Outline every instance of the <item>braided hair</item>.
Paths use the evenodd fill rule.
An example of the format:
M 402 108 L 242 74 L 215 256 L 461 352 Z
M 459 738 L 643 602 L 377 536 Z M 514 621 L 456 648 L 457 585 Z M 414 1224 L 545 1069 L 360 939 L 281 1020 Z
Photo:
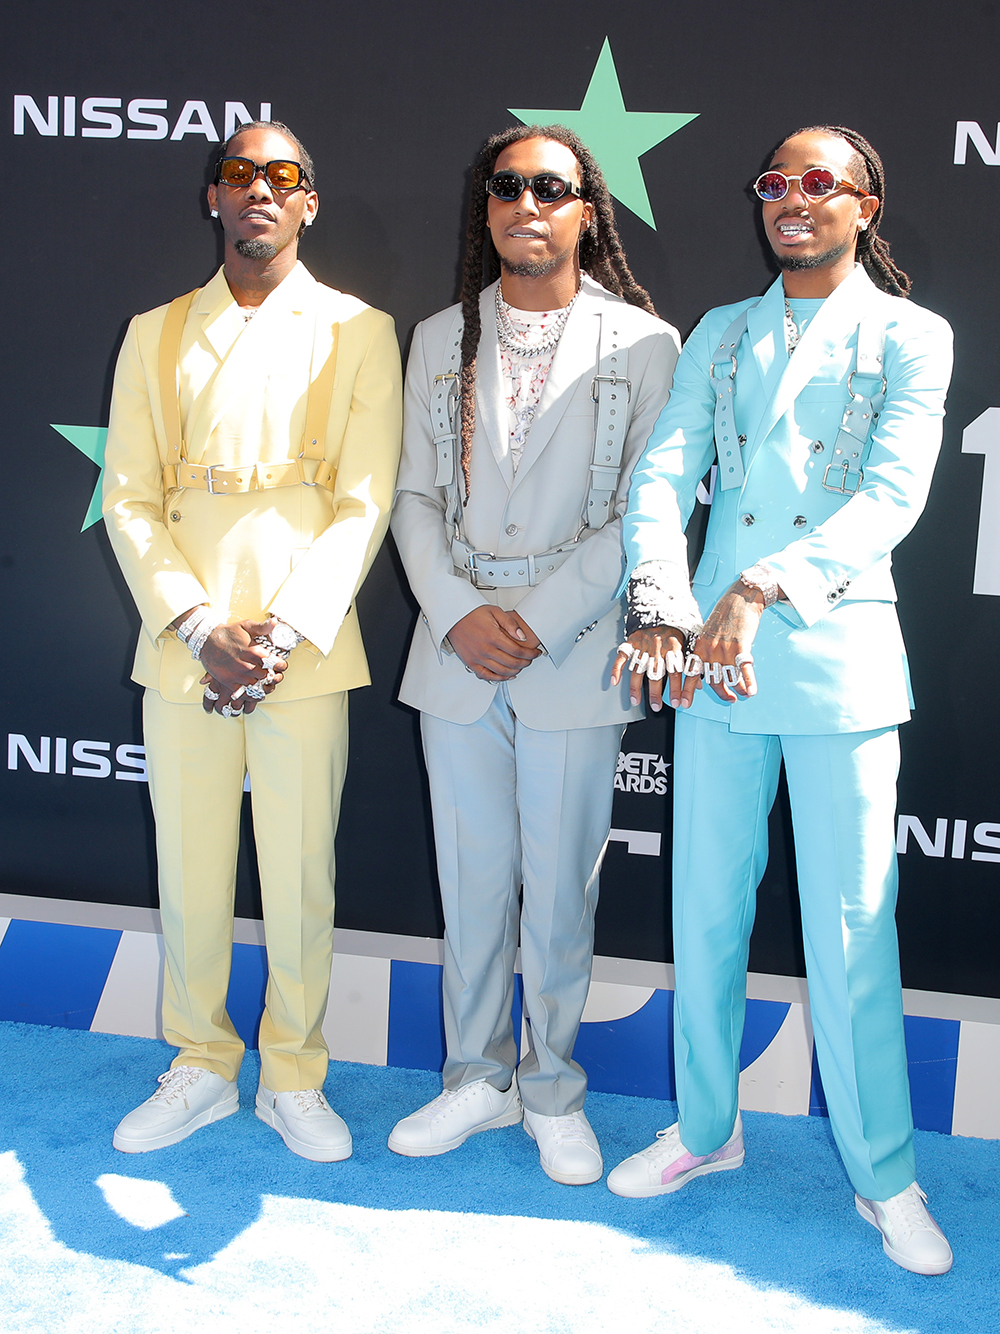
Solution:
M 781 142 L 803 133 L 822 133 L 843 139 L 854 149 L 849 165 L 850 172 L 857 186 L 878 200 L 880 205 L 872 217 L 866 230 L 859 230 L 857 238 L 857 256 L 875 285 L 890 295 L 907 297 L 911 289 L 911 279 L 891 260 L 888 243 L 878 234 L 884 207 L 885 181 L 882 160 L 871 144 L 859 133 L 847 127 L 832 125 L 816 125 L 802 128 Z
M 594 218 L 579 244 L 580 267 L 608 290 L 652 314 L 656 313 L 649 295 L 632 276 L 615 224 L 613 203 L 598 162 L 574 132 L 561 125 L 513 127 L 486 140 L 473 164 L 461 292 L 463 322 L 460 381 L 461 421 L 461 467 L 464 479 L 466 503 L 470 494 L 470 460 L 475 421 L 476 360 L 481 333 L 479 293 L 500 276 L 500 261 L 487 227 L 488 194 L 485 186 L 501 153 L 512 144 L 531 139 L 546 139 L 562 144 L 575 155 L 580 169 L 582 199 L 593 206 Z

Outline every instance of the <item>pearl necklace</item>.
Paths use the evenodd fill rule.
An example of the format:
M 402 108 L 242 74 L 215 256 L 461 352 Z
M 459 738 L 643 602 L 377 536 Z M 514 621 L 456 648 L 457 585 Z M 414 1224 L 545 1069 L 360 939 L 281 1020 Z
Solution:
M 509 316 L 507 305 L 502 299 L 499 283 L 495 292 L 496 319 L 498 340 L 503 348 L 510 353 L 526 357 L 535 357 L 555 350 L 577 298 L 578 293 L 553 322 L 542 341 L 535 343 L 527 343 L 524 335 L 515 330 Z

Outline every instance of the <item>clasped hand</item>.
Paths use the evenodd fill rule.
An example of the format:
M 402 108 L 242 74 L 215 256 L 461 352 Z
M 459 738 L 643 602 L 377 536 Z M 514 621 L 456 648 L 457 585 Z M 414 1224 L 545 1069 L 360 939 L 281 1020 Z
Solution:
M 207 669 L 200 683 L 218 696 L 217 700 L 204 697 L 203 704 L 206 712 L 222 712 L 224 706 L 232 705 L 234 692 L 242 690 L 236 701 L 244 713 L 250 714 L 260 701 L 246 695 L 245 687 L 260 684 L 266 694 L 270 694 L 280 682 L 287 667 L 287 660 L 276 655 L 267 645 L 255 644 L 253 639 L 270 635 L 278 622 L 273 618 L 263 622 L 241 621 L 233 624 L 219 626 L 211 632 L 201 652 L 200 660 Z M 266 657 L 275 664 L 269 669 L 262 664 Z
M 454 651 L 469 671 L 485 682 L 498 682 L 510 680 L 544 652 L 536 635 L 515 611 L 507 611 L 492 605 L 484 605 L 474 609 L 453 626 L 448 633 L 448 639 Z

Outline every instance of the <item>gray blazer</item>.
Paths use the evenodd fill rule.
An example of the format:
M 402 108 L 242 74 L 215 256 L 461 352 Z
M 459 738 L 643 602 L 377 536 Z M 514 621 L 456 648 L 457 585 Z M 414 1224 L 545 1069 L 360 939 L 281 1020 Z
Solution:
M 391 528 L 422 614 L 416 625 L 399 698 L 419 710 L 458 723 L 473 723 L 488 710 L 497 687 L 468 673 L 446 639 L 449 629 L 474 608 L 489 603 L 518 611 L 548 650 L 507 685 L 517 716 L 531 729 L 554 730 L 624 723 L 643 715 L 629 704 L 627 682 L 613 689 L 607 679 L 623 629 L 623 612 L 615 593 L 623 574 L 621 520 L 626 508 L 630 473 L 667 398 L 680 344 L 675 328 L 616 297 L 586 276 L 557 350 L 515 475 L 508 450 L 509 431 L 494 313 L 495 284 L 481 295 L 482 334 L 477 359 L 477 413 L 471 460 L 471 496 L 464 513 L 464 534 L 474 548 L 501 556 L 536 555 L 575 538 L 589 488 L 594 442 L 592 379 L 597 369 L 601 315 L 615 320 L 627 348 L 632 412 L 612 518 L 601 529 L 585 529 L 571 557 L 535 587 L 478 590 L 454 563 L 445 519 L 446 491 L 434 485 L 436 462 L 429 407 L 434 377 L 450 367 L 448 339 L 458 307 L 450 307 L 420 324 L 415 331 L 406 377 L 403 450 Z

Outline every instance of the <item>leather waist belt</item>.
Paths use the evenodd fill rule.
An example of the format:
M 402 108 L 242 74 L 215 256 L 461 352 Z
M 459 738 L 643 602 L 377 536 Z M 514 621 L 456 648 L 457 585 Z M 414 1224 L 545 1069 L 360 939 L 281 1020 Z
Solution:
M 335 485 L 336 471 L 326 460 L 298 458 L 267 463 L 257 463 L 244 468 L 222 468 L 217 465 L 191 464 L 183 460 L 176 465 L 168 464 L 163 467 L 163 485 L 165 491 L 182 488 L 203 490 L 215 495 L 234 494 L 302 484 L 310 486 L 320 486 L 332 491 Z
M 474 550 L 457 539 L 452 545 L 452 555 L 456 568 L 468 574 L 474 587 L 481 589 L 493 589 L 535 586 L 561 566 L 578 547 L 578 543 L 570 543 L 542 554 L 508 557 L 498 557 L 488 552 Z

